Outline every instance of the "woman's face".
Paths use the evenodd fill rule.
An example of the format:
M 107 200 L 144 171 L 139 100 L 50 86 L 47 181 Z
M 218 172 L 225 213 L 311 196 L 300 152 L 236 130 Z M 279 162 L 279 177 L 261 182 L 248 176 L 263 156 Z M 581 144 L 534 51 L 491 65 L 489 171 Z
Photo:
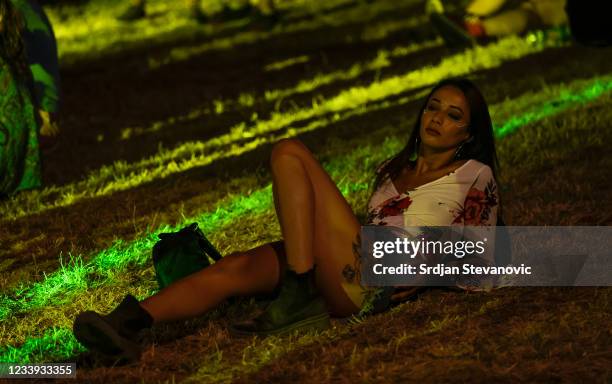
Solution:
M 429 99 L 421 118 L 420 131 L 421 143 L 436 151 L 444 151 L 456 148 L 464 141 L 469 138 L 468 126 L 470 122 L 470 114 L 469 105 L 462 91 L 455 87 L 451 86 L 443 86 L 434 92 Z

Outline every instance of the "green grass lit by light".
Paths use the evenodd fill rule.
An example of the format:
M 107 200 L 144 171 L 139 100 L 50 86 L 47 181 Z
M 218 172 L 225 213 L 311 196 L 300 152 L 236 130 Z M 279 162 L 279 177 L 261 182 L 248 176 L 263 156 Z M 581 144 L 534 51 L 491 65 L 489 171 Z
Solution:
M 567 108 L 572 103 L 587 102 L 598 97 L 603 92 L 609 91 L 606 77 L 595 81 L 592 88 L 582 90 L 582 95 L 572 94 L 565 84 L 561 84 L 552 88 L 540 90 L 531 98 L 525 95 L 505 106 L 505 115 L 493 120 L 504 120 L 511 118 L 504 126 L 497 129 L 497 133 L 502 136 L 510 132 L 516 127 L 523 125 L 530 120 L 544 117 L 543 113 L 553 113 L 558 110 Z M 353 65 L 348 71 L 339 71 L 327 74 L 321 74 L 312 79 L 302 81 L 291 89 L 266 91 L 266 99 L 272 101 L 300 93 L 310 92 L 321 86 L 335 81 L 352 79 L 362 74 L 366 71 L 381 69 L 390 65 L 388 58 L 404 56 L 422 49 L 437 46 L 442 42 L 438 40 L 405 47 L 398 47 L 390 51 L 383 50 L 379 51 L 377 57 L 364 65 L 358 64 Z M 195 110 L 183 117 L 173 118 L 165 122 L 156 122 L 147 128 L 127 128 L 129 135 L 151 133 L 164 128 L 169 128 L 177 122 L 184 121 L 201 117 L 202 113 Z M 254 103 L 253 96 L 249 94 L 240 94 L 238 105 L 249 106 Z M 531 115 L 523 115 L 524 122 L 519 121 L 512 116 L 534 108 L 535 104 L 537 110 Z M 588 83 L 592 83 L 591 79 L 583 81 L 573 81 L 571 85 L 573 89 L 580 87 L 589 87 Z M 548 107 L 536 105 L 543 99 L 553 99 Z M 495 115 L 495 109 L 491 107 L 491 114 Z M 516 108 L 507 108 L 512 105 Z
M 159 1 L 151 1 L 148 5 L 148 13 L 160 15 L 153 19 L 147 19 L 133 23 L 126 23 L 116 20 L 116 16 L 122 12 L 126 5 L 124 1 L 107 1 L 103 2 L 92 2 L 84 8 L 72 8 L 66 5 L 61 8 L 48 7 L 47 11 L 53 25 L 58 44 L 60 58 L 65 59 L 69 56 L 89 56 L 96 52 L 102 52 L 107 49 L 114 48 L 119 44 L 131 43 L 151 39 L 155 39 L 168 34 L 177 35 L 176 31 L 187 28 L 195 24 L 185 17 L 186 10 L 181 2 L 177 8 L 173 2 Z
M 409 5 L 413 5 L 418 2 L 414 0 L 396 0 L 394 1 L 377 1 L 370 4 L 365 4 L 340 10 L 329 15 L 323 13 L 311 20 L 297 21 L 269 31 L 250 31 L 240 32 L 228 37 L 221 37 L 196 46 L 173 48 L 165 57 L 151 57 L 148 61 L 149 68 L 154 69 L 170 63 L 181 62 L 210 51 L 230 49 L 240 45 L 248 45 L 264 41 L 273 37 L 300 32 L 313 31 L 326 27 L 336 27 L 354 24 L 367 24 L 381 14 L 396 11 L 398 7 L 403 7 Z M 423 24 L 428 19 L 423 15 L 418 15 L 404 24 L 404 29 L 412 27 L 417 23 Z M 378 29 L 383 31 L 387 29 L 396 30 L 402 28 L 393 22 L 382 22 Z M 371 33 L 366 38 L 370 40 L 374 40 L 375 36 Z M 387 34 L 379 32 L 378 36 L 383 39 Z M 326 3 L 324 2 L 312 2 L 316 3 Z M 393 25 L 387 28 L 386 25 Z
M 134 22 L 122 22 L 115 19 L 125 9 L 127 2 L 120 0 L 106 0 L 102 2 L 89 2 L 85 4 L 74 5 L 64 4 L 47 6 L 46 10 L 54 27 L 56 37 L 58 41 L 59 54 L 62 61 L 71 61 L 75 58 L 93 58 L 106 53 L 123 49 L 127 46 L 141 44 L 148 42 L 172 41 L 183 38 L 188 38 L 196 34 L 213 38 L 218 34 L 226 34 L 227 30 L 244 25 L 244 21 L 236 21 L 213 26 L 212 24 L 200 25 L 188 18 L 188 9 L 183 1 L 147 0 L 147 11 L 150 17 Z M 344 0 L 329 1 L 322 4 L 306 7 L 301 0 L 285 0 L 277 5 L 282 11 L 296 7 L 295 12 L 299 14 L 301 9 L 316 13 L 322 11 L 330 5 L 341 4 Z M 203 3 L 204 11 L 210 14 L 220 11 L 224 4 L 228 4 L 228 0 L 209 0 Z
M 164 57 L 157 56 L 148 58 L 149 67 L 155 68 L 168 63 L 185 60 L 210 50 L 221 50 L 233 48 L 238 45 L 252 44 L 274 37 L 297 32 L 313 31 L 326 26 L 338 27 L 344 25 L 361 23 L 368 24 L 362 35 L 363 40 L 368 41 L 386 38 L 388 34 L 400 30 L 410 28 L 415 20 L 421 23 L 426 20 L 421 16 L 405 22 L 369 22 L 381 14 L 402 7 L 414 5 L 418 1 L 412 0 L 388 1 L 378 1 L 372 4 L 355 3 L 350 0 L 336 0 L 308 2 L 301 0 L 283 0 L 275 5 L 285 15 L 280 27 L 267 31 L 250 28 L 247 20 L 211 24 L 199 25 L 187 17 L 187 10 L 184 2 L 171 2 L 159 0 L 148 0 L 147 7 L 149 17 L 135 22 L 122 22 L 115 19 L 126 8 L 126 2 L 119 0 L 108 0 L 104 2 L 91 2 L 74 6 L 69 4 L 51 5 L 46 7 L 57 37 L 60 59 L 65 62 L 81 59 L 95 58 L 131 46 L 136 46 L 148 42 L 171 42 L 177 40 L 190 38 L 197 34 L 210 40 L 195 47 L 175 47 Z M 225 0 L 214 0 L 203 3 L 204 10 L 210 15 L 221 10 L 222 6 L 232 2 Z
M 511 116 L 504 124 L 495 129 L 497 137 L 502 137 L 511 133 L 523 126 L 533 122 L 558 113 L 568 108 L 593 101 L 603 94 L 612 91 L 612 75 L 605 78 L 593 81 L 576 81 L 584 84 L 585 87 L 577 93 L 572 93 L 562 87 L 555 87 L 554 92 L 559 96 L 541 105 L 532 106 L 531 110 L 515 116 Z
M 269 31 L 265 31 L 249 28 L 248 20 L 244 20 L 212 24 L 199 25 L 187 17 L 187 9 L 183 2 L 173 2 L 157 0 L 148 0 L 148 13 L 153 16 L 136 22 L 128 23 L 117 21 L 115 17 L 125 9 L 126 3 L 119 0 L 109 0 L 103 3 L 91 2 L 83 6 L 64 5 L 47 7 L 47 11 L 53 24 L 58 42 L 60 58 L 64 61 L 71 61 L 76 58 L 91 58 L 129 46 L 148 42 L 172 41 L 183 38 L 190 38 L 195 34 L 209 38 L 208 42 L 195 47 L 173 48 L 165 57 L 149 57 L 148 62 L 150 67 L 155 68 L 168 63 L 185 60 L 211 50 L 224 50 L 233 48 L 238 45 L 252 44 L 277 36 L 290 33 L 313 31 L 326 26 L 341 26 L 346 24 L 365 23 L 400 6 L 414 5 L 416 0 L 381 1 L 371 4 L 354 3 L 349 0 L 336 0 L 309 2 L 301 0 L 284 0 L 275 4 L 280 11 L 295 17 L 312 16 L 300 21 L 286 20 L 286 24 Z M 389 26 L 384 24 L 377 27 L 370 27 L 371 31 L 364 39 L 383 38 L 390 32 L 403 28 L 400 22 Z M 227 0 L 215 0 L 203 3 L 206 12 L 211 15 L 220 10 Z M 334 7 L 348 4 L 352 6 L 333 11 Z
M 63 362 L 70 360 L 76 353 L 84 352 L 85 348 L 75 339 L 71 329 L 54 327 L 46 330 L 42 337 L 31 338 L 27 339 L 24 344 L 18 347 L 8 346 L 0 346 L 0 363 L 20 363 L 39 362 L 43 361 L 48 362 L 54 361 Z
M 421 24 L 427 23 L 429 18 L 425 15 L 418 15 L 418 17 L 414 17 L 409 20 L 397 20 L 373 23 L 368 24 L 361 34 L 361 40 L 368 42 L 373 41 L 381 40 L 396 32 L 417 27 Z
M 268 90 L 264 92 L 264 98 L 266 102 L 281 102 L 291 96 L 313 92 L 321 87 L 342 81 L 353 80 L 369 72 L 378 71 L 393 65 L 390 59 L 404 57 L 417 52 L 442 45 L 442 39 L 434 40 L 397 47 L 391 50 L 380 50 L 373 59 L 363 63 L 356 63 L 346 70 L 340 70 L 327 73 L 320 73 L 311 78 L 301 80 L 294 86 L 289 88 Z M 214 100 L 212 105 L 204 105 L 193 109 L 185 115 L 154 122 L 147 127 L 129 127 L 122 130 L 121 137 L 125 140 L 138 136 L 152 133 L 167 129 L 172 129 L 176 123 L 190 121 L 201 118 L 210 113 L 218 114 L 234 112 L 236 105 L 240 107 L 251 107 L 255 102 L 256 95 L 242 93 L 237 100 Z M 282 64 L 284 69 L 288 62 L 292 65 L 296 64 L 296 57 L 279 63 L 274 63 L 277 67 Z
M 349 80 L 357 78 L 367 72 L 376 71 L 390 66 L 392 61 L 388 60 L 392 58 L 404 57 L 419 51 L 443 45 L 442 41 L 438 39 L 421 43 L 417 43 L 406 46 L 398 47 L 390 51 L 384 50 L 380 50 L 375 58 L 370 61 L 363 63 L 355 63 L 347 70 L 315 75 L 313 78 L 301 80 L 296 86 L 290 88 L 266 91 L 265 96 L 266 101 L 274 101 L 286 98 L 293 95 L 311 92 L 325 85 L 331 84 L 336 82 Z
M 299 64 L 305 63 L 309 61 L 309 57 L 306 55 L 300 55 L 302 56 L 295 57 L 280 61 L 268 64 L 264 66 L 264 71 L 269 72 L 273 71 L 277 71 Z
M 81 256 L 71 258 L 72 262 L 68 265 L 62 265 L 59 270 L 45 277 L 43 281 L 35 283 L 28 287 L 18 288 L 14 294 L 9 296 L 4 295 L 0 297 L 0 320 L 5 320 L 7 316 L 35 309 L 48 305 L 56 305 L 68 303 L 75 293 L 85 290 L 89 285 L 88 279 L 93 280 L 88 276 L 95 275 L 97 279 L 112 281 L 113 276 L 130 265 L 141 265 L 149 261 L 149 252 L 156 241 L 158 233 L 177 230 L 176 227 L 165 226 L 156 232 L 128 244 L 118 241 L 111 247 L 100 252 L 93 257 L 91 261 L 84 263 Z M 269 208 L 271 204 L 270 186 L 257 191 L 253 192 L 250 196 L 237 196 L 220 205 L 212 212 L 207 212 L 197 217 L 185 219 L 185 223 L 197 221 L 205 232 L 213 232 L 246 214 L 257 214 Z
M 478 47 L 442 59 L 440 63 L 414 70 L 402 75 L 394 76 L 363 86 L 352 87 L 326 99 L 313 101 L 313 105 L 288 112 L 273 112 L 269 118 L 249 124 L 244 121 L 230 128 L 228 132 L 203 142 L 186 142 L 170 150 L 161 149 L 156 155 L 134 163 L 118 162 L 93 172 L 83 181 L 58 188 L 48 188 L 41 192 L 35 191 L 17 196 L 17 200 L 30 199 L 22 204 L 9 202 L 2 205 L 0 211 L 6 218 L 14 218 L 56 207 L 67 206 L 84 198 L 100 196 L 127 189 L 197 167 L 205 166 L 217 160 L 237 156 L 280 137 L 293 136 L 300 133 L 301 129 L 293 126 L 312 119 L 319 119 L 328 115 L 335 116 L 341 113 L 424 87 L 429 86 L 447 77 L 464 75 L 475 71 L 494 68 L 505 62 L 515 60 L 527 55 L 542 51 L 544 47 L 534 47 L 521 38 L 511 37 L 485 47 Z M 39 203 L 44 195 L 60 196 L 49 203 Z M 280 132 L 283 130 L 287 130 L 288 134 Z

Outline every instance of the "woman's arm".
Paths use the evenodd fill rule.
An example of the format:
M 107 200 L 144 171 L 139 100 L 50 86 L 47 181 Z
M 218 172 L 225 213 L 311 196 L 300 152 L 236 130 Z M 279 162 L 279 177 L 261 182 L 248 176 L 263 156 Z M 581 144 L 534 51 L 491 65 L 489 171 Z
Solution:
M 459 222 L 464 225 L 464 240 L 479 241 L 484 242 L 484 253 L 470 256 L 461 261 L 460 264 L 467 263 L 475 265 L 495 265 L 495 240 L 499 203 L 499 198 L 497 184 L 490 167 L 484 165 L 479 171 L 473 184 L 467 194 L 460 215 L 455 219 L 454 223 Z M 463 278 L 458 281 L 456 285 L 464 289 L 475 290 L 483 289 L 486 286 L 492 284 L 473 276 L 462 276 Z

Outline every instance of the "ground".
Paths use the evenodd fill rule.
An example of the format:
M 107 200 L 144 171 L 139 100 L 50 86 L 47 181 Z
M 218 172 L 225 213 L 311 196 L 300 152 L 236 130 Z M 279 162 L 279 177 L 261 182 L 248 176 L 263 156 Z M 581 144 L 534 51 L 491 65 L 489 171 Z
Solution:
M 611 49 L 583 47 L 536 34 L 504 39 L 486 46 L 461 50 L 445 47 L 423 17 L 423 3 L 416 0 L 280 2 L 281 20 L 275 27 L 248 19 L 200 26 L 184 18 L 184 8 L 152 0 L 150 19 L 126 26 L 112 19 L 121 6 L 119 1 L 79 3 L 47 8 L 58 35 L 63 80 L 60 147 L 44 156 L 44 188 L 0 202 L 0 361 L 38 362 L 77 361 L 79 380 L 90 382 L 327 382 L 464 382 L 610 382 L 611 352 L 610 288 L 505 288 L 481 295 L 434 289 L 381 315 L 334 320 L 334 327 L 324 333 L 262 338 L 239 338 L 229 335 L 227 325 L 254 306 L 249 299 L 228 305 L 202 318 L 156 328 L 146 335 L 147 344 L 141 363 L 115 367 L 85 351 L 69 332 L 75 315 L 82 310 L 110 311 L 128 292 L 142 299 L 157 289 L 149 253 L 158 235 L 196 220 L 224 255 L 280 238 L 271 200 L 268 158 L 272 144 L 282 137 L 298 137 L 306 143 L 325 166 L 362 220 L 375 165 L 403 147 L 427 89 L 447 76 L 471 76 L 483 90 L 496 128 L 504 218 L 508 225 L 612 225 L 610 169 L 612 54 Z

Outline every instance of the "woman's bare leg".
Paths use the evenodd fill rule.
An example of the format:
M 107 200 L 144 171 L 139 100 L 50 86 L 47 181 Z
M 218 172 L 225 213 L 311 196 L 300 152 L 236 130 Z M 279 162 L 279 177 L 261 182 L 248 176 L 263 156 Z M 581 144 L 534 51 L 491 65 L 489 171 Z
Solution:
M 271 159 L 271 165 L 273 177 L 273 189 L 275 206 L 283 237 L 287 255 L 288 267 L 298 273 L 302 273 L 312 269 L 314 262 L 313 252 L 315 204 L 314 189 L 302 160 L 288 149 L 290 141 L 282 141 L 273 148 Z
M 356 262 L 352 247 L 360 229 L 360 225 L 352 210 L 332 180 L 309 150 L 298 140 L 287 139 L 281 141 L 274 147 L 271 158 L 271 163 L 274 185 L 275 203 L 284 239 L 289 267 L 299 273 L 312 268 L 313 264 L 317 265 L 316 282 L 332 313 L 341 316 L 347 316 L 359 310 L 347 295 L 342 287 L 343 271 L 347 265 L 352 267 Z
M 359 231 L 359 224 L 350 207 L 329 176 L 306 147 L 298 140 L 283 140 L 275 146 L 271 157 L 275 206 L 282 230 L 289 267 L 299 273 L 307 271 L 317 264 L 317 284 L 334 314 L 344 316 L 359 311 L 341 287 L 342 271 L 346 265 L 354 266 L 352 245 Z M 270 244 L 250 250 L 227 256 L 210 267 L 189 276 L 167 287 L 155 295 L 141 302 L 141 306 L 151 314 L 155 322 L 165 322 L 198 316 L 215 307 L 228 297 L 272 292 L 278 283 L 280 271 L 277 255 Z
M 155 323 L 172 321 L 190 318 L 200 315 L 212 309 L 228 298 L 234 296 L 245 296 L 272 292 L 276 287 L 279 277 L 279 265 L 275 251 L 268 243 L 245 252 L 241 252 L 229 255 L 207 268 L 186 277 L 174 283 L 139 304 L 153 317 Z

